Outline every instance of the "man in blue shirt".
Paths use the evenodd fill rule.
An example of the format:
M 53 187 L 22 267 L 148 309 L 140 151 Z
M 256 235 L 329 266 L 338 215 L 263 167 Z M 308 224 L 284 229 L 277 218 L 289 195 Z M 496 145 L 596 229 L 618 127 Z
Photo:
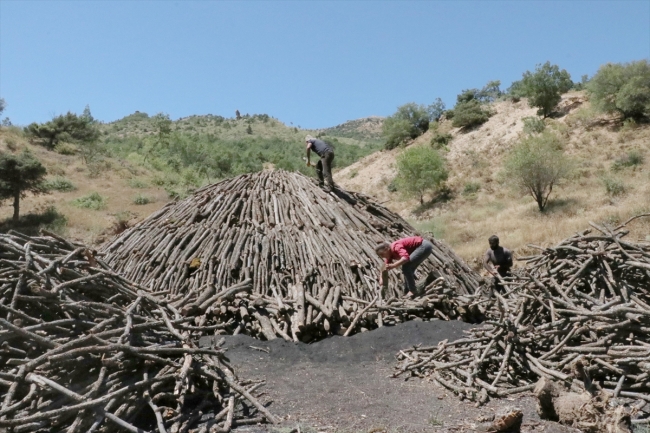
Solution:
M 311 166 L 310 159 L 310 154 L 312 150 L 320 157 L 319 161 L 316 164 L 316 169 L 319 180 L 319 186 L 324 186 L 324 178 L 327 182 L 329 188 L 334 188 L 334 184 L 331 171 L 334 157 L 334 150 L 332 146 L 324 141 L 308 135 L 305 140 L 306 144 L 307 162 L 307 166 Z

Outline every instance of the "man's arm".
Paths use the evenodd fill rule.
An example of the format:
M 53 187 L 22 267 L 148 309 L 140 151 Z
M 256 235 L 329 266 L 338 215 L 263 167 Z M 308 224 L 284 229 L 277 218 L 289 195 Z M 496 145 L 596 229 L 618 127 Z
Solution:
M 506 260 L 506 264 L 508 269 L 510 269 L 513 265 L 513 263 L 512 252 L 508 250 Z
M 484 256 L 483 264 L 485 269 L 492 275 L 494 276 L 497 272 L 492 262 L 489 251 L 487 251 Z
M 312 143 L 308 143 L 306 147 L 306 154 L 307 162 L 307 166 L 311 166 L 310 160 L 310 156 Z
M 402 257 L 397 261 L 390 264 L 386 265 L 386 269 L 392 269 L 397 268 L 401 266 L 405 263 L 409 261 L 409 259 Z

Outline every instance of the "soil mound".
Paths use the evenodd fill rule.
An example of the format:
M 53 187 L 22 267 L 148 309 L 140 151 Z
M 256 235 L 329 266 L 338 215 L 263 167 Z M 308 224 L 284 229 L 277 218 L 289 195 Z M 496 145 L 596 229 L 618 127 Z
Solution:
M 318 187 L 312 179 L 300 174 L 279 170 L 247 174 L 202 188 L 187 199 L 170 204 L 104 246 L 107 261 L 117 272 L 157 293 L 166 293 L 171 304 L 189 314 L 197 314 L 197 320 L 204 324 L 209 313 L 216 323 L 230 323 L 226 330 L 271 339 L 279 336 L 288 340 L 308 340 L 334 333 L 349 333 L 362 328 L 368 329 L 417 317 L 433 309 L 427 304 L 404 304 L 401 277 L 391 272 L 387 288 L 382 291 L 378 284 L 378 271 L 382 263 L 373 250 L 378 239 L 392 240 L 417 234 L 416 230 L 400 217 L 363 195 L 339 190 L 328 192 Z M 472 294 L 478 286 L 479 277 L 444 244 L 433 239 L 434 253 L 418 268 L 423 287 L 438 282 L 457 294 Z

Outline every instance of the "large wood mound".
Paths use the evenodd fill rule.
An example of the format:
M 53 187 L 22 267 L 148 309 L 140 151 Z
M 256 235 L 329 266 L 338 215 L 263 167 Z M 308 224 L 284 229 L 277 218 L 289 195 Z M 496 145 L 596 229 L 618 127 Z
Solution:
M 402 279 L 398 272 L 391 272 L 387 289 L 379 290 L 378 273 L 382 263 L 373 250 L 378 239 L 391 240 L 417 234 L 416 230 L 400 217 L 363 195 L 339 190 L 327 193 L 304 175 L 278 170 L 248 174 L 207 186 L 182 201 L 171 203 L 114 239 L 103 248 L 107 262 L 120 274 L 158 293 L 167 292 L 170 303 L 190 314 L 202 315 L 210 310 L 224 321 L 234 320 L 231 330 L 258 336 L 308 340 L 316 334 L 344 331 L 350 326 L 369 329 L 393 321 L 409 320 L 410 315 L 421 316 L 426 304 L 402 300 Z M 473 294 L 479 283 L 479 277 L 443 243 L 434 240 L 434 253 L 417 269 L 424 291 L 434 283 L 457 295 Z M 391 304 L 397 303 L 405 310 L 395 317 Z M 236 296 L 248 296 L 245 303 L 231 303 Z M 251 325 L 247 315 L 254 317 Z
M 29 237 L 18 233 L 0 234 L 0 432 L 169 432 L 228 431 L 235 426 L 277 420 L 253 394 L 262 382 L 238 379 L 219 348 L 197 348 L 189 333 L 209 331 L 192 325 L 175 310 L 113 271 L 84 246 L 72 243 L 52 233 L 47 236 Z

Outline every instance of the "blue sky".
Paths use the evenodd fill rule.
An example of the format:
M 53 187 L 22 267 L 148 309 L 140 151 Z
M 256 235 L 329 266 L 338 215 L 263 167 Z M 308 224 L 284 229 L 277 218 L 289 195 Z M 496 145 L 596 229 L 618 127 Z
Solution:
M 540 63 L 548 60 L 568 70 L 576 82 L 584 74 L 593 75 L 601 64 L 650 58 L 650 1 L 430 1 L 286 2 L 264 1 L 225 2 L 197 1 L 0 1 L 0 94 L 8 104 L 5 114 L 17 125 L 40 122 L 69 110 L 80 113 L 87 103 L 98 120 L 112 121 L 139 110 L 151 114 L 167 112 L 173 119 L 193 114 L 215 114 L 232 117 L 236 108 L 243 113 L 265 113 L 303 128 L 326 127 L 369 115 L 389 115 L 405 102 L 430 103 L 439 96 L 451 107 L 462 89 L 482 86 L 489 80 L 501 79 L 503 89 Z

